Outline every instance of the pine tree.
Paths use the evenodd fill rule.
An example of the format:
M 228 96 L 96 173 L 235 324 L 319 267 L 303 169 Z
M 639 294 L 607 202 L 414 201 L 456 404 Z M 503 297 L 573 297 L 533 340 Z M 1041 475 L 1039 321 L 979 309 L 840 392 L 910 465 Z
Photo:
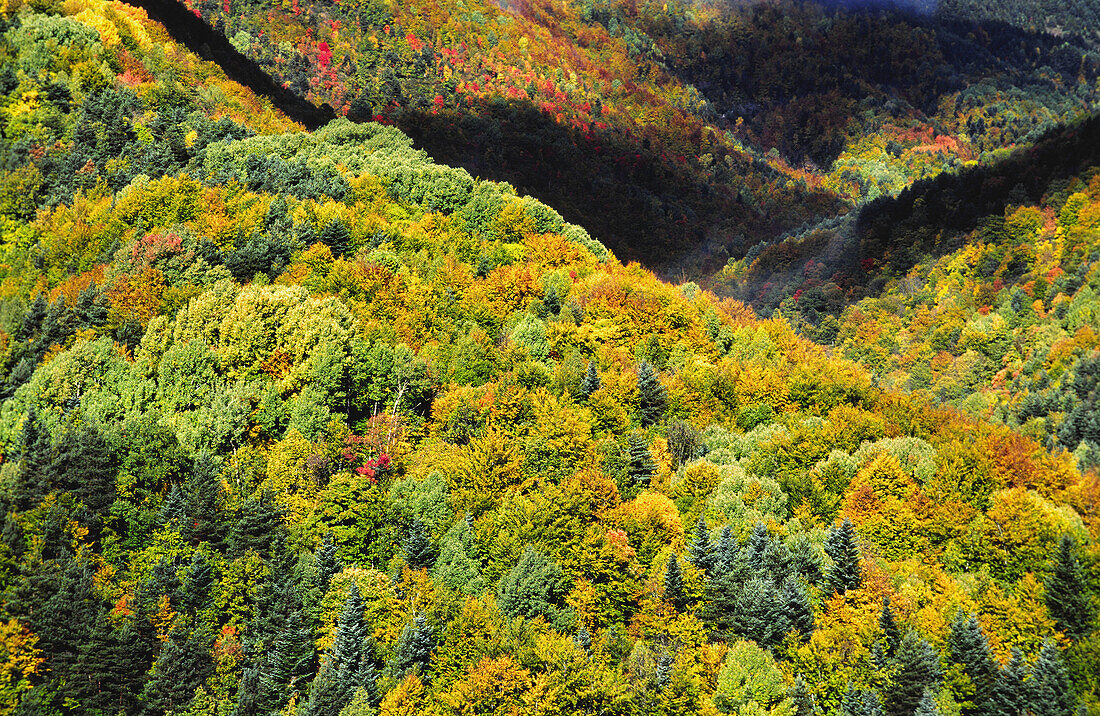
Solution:
M 640 424 L 644 427 L 658 423 L 664 415 L 667 405 L 667 391 L 660 382 L 652 366 L 647 361 L 643 361 L 639 364 L 637 381 L 638 399 L 638 408 L 637 413 Z
M 917 636 L 915 632 L 910 631 L 903 638 L 898 648 L 896 657 L 897 670 L 891 679 L 886 695 L 885 709 L 887 716 L 913 716 L 925 690 L 929 688 L 938 688 L 943 677 L 942 670 L 938 655 L 933 647 L 925 640 Z
M 301 689 L 305 680 L 314 672 L 315 653 L 311 631 L 303 623 L 300 610 L 295 610 L 287 617 L 285 626 L 275 640 L 272 649 L 268 652 L 260 676 L 260 694 L 258 700 L 261 710 L 267 712 L 277 712 L 283 708 L 295 689 Z
M 407 561 L 412 569 L 432 568 L 438 553 L 435 545 L 430 538 L 426 526 L 418 519 L 414 519 L 409 529 L 403 545 Z
M 178 485 L 173 485 L 163 501 L 158 516 L 158 521 L 163 525 L 178 529 L 188 521 L 187 509 L 183 494 Z
M 974 690 L 972 697 L 961 705 L 963 716 L 994 716 L 994 705 L 991 701 L 997 678 L 997 666 L 993 658 L 988 640 L 982 631 L 976 616 L 960 613 L 953 620 L 947 642 L 952 661 L 962 665 L 964 673 L 969 677 Z
M 782 626 L 781 635 L 792 629 L 797 630 L 804 640 L 808 639 L 814 628 L 814 617 L 812 605 L 801 586 L 794 578 L 788 577 L 784 582 L 779 595 L 780 604 L 779 608 Z
M 690 547 L 688 559 L 694 566 L 704 571 L 708 577 L 713 577 L 715 568 L 715 560 L 714 547 L 710 539 L 710 534 L 704 517 L 700 516 L 696 526 L 694 538 Z
M 643 489 L 648 486 L 652 477 L 657 471 L 657 466 L 650 453 L 645 439 L 637 433 L 631 433 L 627 440 L 628 446 L 627 489 L 623 491 L 625 496 L 634 496 L 638 490 Z
M 862 579 L 860 556 L 855 531 L 850 521 L 846 518 L 839 527 L 830 531 L 825 541 L 824 547 L 826 554 L 834 561 L 827 574 L 829 587 L 839 594 L 844 594 L 847 590 L 860 587 Z
M 901 639 L 901 633 L 890 605 L 889 597 L 885 597 L 883 601 L 883 607 L 879 619 L 879 627 L 883 634 L 886 646 L 886 655 L 891 658 L 895 655 Z
M 582 399 L 587 399 L 601 387 L 601 382 L 598 371 L 594 362 L 590 360 L 588 363 L 584 378 L 580 387 L 580 395 Z
M 1062 537 L 1052 573 L 1047 582 L 1046 600 L 1048 608 L 1057 628 L 1072 639 L 1079 639 L 1090 632 L 1093 619 L 1088 593 L 1088 584 L 1078 559 L 1076 545 L 1072 537 L 1067 534 Z
M 683 587 L 682 571 L 677 558 L 675 554 L 670 554 L 666 567 L 663 585 L 664 589 L 664 597 L 665 601 L 678 611 L 684 607 L 685 603 L 685 598 Z
M 331 580 L 342 568 L 337 555 L 337 549 L 330 532 L 325 537 L 315 556 L 315 560 L 317 568 L 318 588 L 322 594 L 327 593 Z
M 435 646 L 433 631 L 422 613 L 417 613 L 413 622 L 405 626 L 400 634 L 393 662 L 394 675 L 401 676 L 414 669 L 422 673 L 430 662 L 431 656 Z
M 178 626 L 171 633 L 158 658 L 140 697 L 143 707 L 142 713 L 148 716 L 160 715 L 170 711 L 182 711 L 193 697 L 196 689 L 215 669 L 211 655 L 214 635 L 205 627 L 188 634 Z
M 854 689 L 850 684 L 842 699 L 839 710 L 840 716 L 883 716 L 883 710 L 880 698 L 875 692 L 869 689 Z
M 1029 688 L 1026 681 L 1029 676 L 1029 670 L 1022 654 L 1018 648 L 1013 648 L 1011 659 L 998 673 L 990 700 L 993 706 L 993 713 L 999 716 L 1018 716 L 1026 711 L 1029 706 Z
M 1049 639 L 1041 649 L 1039 656 L 1031 670 L 1030 697 L 1030 713 L 1036 716 L 1073 716 L 1076 710 L 1076 696 L 1067 670 L 1057 647 Z

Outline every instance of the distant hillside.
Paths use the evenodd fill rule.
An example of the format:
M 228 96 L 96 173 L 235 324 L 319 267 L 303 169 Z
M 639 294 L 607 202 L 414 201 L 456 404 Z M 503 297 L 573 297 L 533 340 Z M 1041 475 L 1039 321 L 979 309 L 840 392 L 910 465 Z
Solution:
M 1099 60 L 1086 46 L 996 23 L 981 26 L 886 10 L 833 8 L 810 2 L 630 3 L 607 0 L 497 3 L 475 0 L 404 3 L 364 0 L 330 3 L 195 0 L 187 5 L 294 92 L 356 119 L 381 118 L 400 127 L 433 156 L 485 177 L 503 179 L 549 203 L 599 236 L 619 255 L 677 275 L 705 276 L 779 234 L 842 212 L 866 198 L 895 193 L 913 181 L 1020 144 L 1096 105 Z
M 941 16 L 967 20 L 994 20 L 1004 22 L 1030 31 L 1047 32 L 1059 37 L 1079 37 L 1094 48 L 1100 47 L 1100 6 L 1091 0 L 938 0 L 938 11 Z

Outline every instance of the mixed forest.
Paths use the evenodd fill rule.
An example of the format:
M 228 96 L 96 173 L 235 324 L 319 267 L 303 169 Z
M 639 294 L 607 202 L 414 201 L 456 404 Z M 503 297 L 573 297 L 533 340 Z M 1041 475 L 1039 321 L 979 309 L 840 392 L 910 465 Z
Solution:
M 737 714 L 741 716 L 1067 716 L 1100 714 L 1100 423 L 1100 285 L 1097 278 L 1100 177 L 1089 167 L 1034 172 L 1019 186 L 982 180 L 984 202 L 953 223 L 928 205 L 958 197 L 968 171 L 1012 177 L 1010 145 L 1089 106 L 1097 85 L 1089 45 L 1020 29 L 950 34 L 932 21 L 811 6 L 637 6 L 316 4 L 191 6 L 293 90 L 346 114 L 311 133 L 186 48 L 138 8 L 109 0 L 5 0 L 0 15 L 0 716 L 321 716 L 495 714 Z M 523 170 L 552 184 L 583 174 L 629 202 L 605 221 L 655 239 L 637 253 L 668 251 L 672 225 L 693 252 L 708 208 L 725 207 L 750 252 L 678 286 L 619 256 L 569 196 L 484 178 L 531 150 Z M 879 34 L 901 64 L 912 42 L 1008 69 L 978 89 L 924 86 L 931 75 L 834 75 L 829 91 L 800 85 L 806 53 L 785 67 L 723 63 L 690 43 L 833 43 L 857 67 L 865 56 L 845 38 Z M 826 118 L 825 103 L 869 102 L 837 131 L 798 138 L 784 124 L 804 99 L 808 117 Z M 872 192 L 868 165 L 843 176 L 843 159 L 886 145 L 882 166 L 898 174 Z M 961 164 L 955 180 L 922 163 L 937 140 Z M 413 145 L 437 134 L 455 139 L 452 167 Z M 712 81 L 708 97 L 759 105 L 731 119 L 695 88 Z M 813 246 L 836 248 L 836 262 L 811 262 Z M 788 239 L 760 247 L 766 232 L 786 227 Z M 552 171 L 568 155 L 588 163 Z

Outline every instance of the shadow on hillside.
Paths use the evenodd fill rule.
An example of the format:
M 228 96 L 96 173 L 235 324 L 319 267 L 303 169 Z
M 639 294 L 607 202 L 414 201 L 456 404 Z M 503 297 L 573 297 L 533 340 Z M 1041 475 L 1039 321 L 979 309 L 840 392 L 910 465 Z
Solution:
M 825 168 L 842 152 L 852 122 L 862 123 L 867 112 L 906 115 L 906 105 L 931 116 L 945 96 L 974 87 L 970 92 L 988 92 L 1011 85 L 1038 102 L 1052 106 L 1067 105 L 1066 87 L 1073 88 L 1079 75 L 1095 78 L 1100 72 L 1100 58 L 1079 38 L 1030 32 L 999 21 L 973 22 L 878 6 L 845 7 L 837 2 L 731 2 L 728 15 L 687 35 L 674 29 L 662 40 L 681 49 L 666 56 L 668 70 L 700 90 L 728 122 L 742 117 L 752 139 L 765 149 L 775 147 L 793 163 L 808 159 Z
M 741 190 L 745 174 L 755 173 L 755 182 L 770 175 L 778 186 L 787 183 L 765 164 L 737 156 L 718 175 L 706 175 L 690 162 L 658 156 L 613 130 L 587 132 L 563 126 L 525 101 L 494 101 L 479 109 L 477 114 L 459 116 L 405 111 L 396 124 L 436 161 L 462 167 L 481 178 L 504 181 L 556 208 L 567 220 L 581 224 L 622 259 L 638 261 L 667 276 L 715 270 L 750 245 L 819 217 L 836 213 L 843 207 L 833 195 L 782 188 L 751 192 Z M 715 156 L 714 163 L 725 166 L 722 156 Z
M 311 130 L 318 128 L 334 118 L 334 112 L 327 104 L 317 107 L 291 91 L 276 83 L 260 65 L 239 52 L 222 33 L 218 32 L 175 0 L 126 0 L 132 5 L 143 8 L 152 19 L 164 25 L 172 38 L 203 59 L 218 64 L 229 78 L 245 86 L 258 95 L 267 98 L 280 110 L 290 118 Z

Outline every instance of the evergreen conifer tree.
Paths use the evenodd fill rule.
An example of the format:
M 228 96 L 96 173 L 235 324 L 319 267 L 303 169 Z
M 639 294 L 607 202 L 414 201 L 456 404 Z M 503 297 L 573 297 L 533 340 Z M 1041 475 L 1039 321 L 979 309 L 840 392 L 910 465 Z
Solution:
M 825 541 L 824 547 L 827 555 L 832 559 L 833 563 L 829 569 L 827 577 L 830 588 L 838 593 L 843 594 L 849 589 L 859 588 L 862 580 L 862 576 L 859 550 L 855 531 L 850 521 L 846 518 L 839 527 L 830 531 Z
M 348 227 L 339 219 L 335 218 L 325 223 L 319 234 L 319 240 L 331 250 L 334 257 L 339 257 L 344 255 L 348 250 L 351 239 Z
M 200 551 L 196 551 L 186 572 L 184 588 L 182 592 L 183 597 L 181 607 L 193 614 L 207 607 L 215 581 L 213 570 L 206 556 Z
M 186 511 L 189 518 L 183 526 L 182 533 L 192 544 L 209 543 L 211 547 L 219 551 L 223 550 L 226 537 L 227 527 L 222 509 L 223 491 L 218 464 L 209 453 L 201 453 L 195 460 L 183 489 L 186 505 Z
M 532 618 L 542 615 L 551 624 L 560 623 L 568 617 L 569 612 L 564 606 L 564 599 L 568 592 L 568 582 L 560 566 L 541 552 L 528 547 L 518 562 L 500 582 L 497 591 L 498 604 L 504 613 L 512 617 L 521 616 Z
M 745 561 L 749 567 L 760 572 L 765 571 L 765 561 L 764 556 L 767 549 L 771 542 L 771 536 L 766 526 L 762 522 L 757 522 L 754 527 L 745 546 Z
M 1073 716 L 1076 709 L 1076 697 L 1070 677 L 1057 647 L 1049 639 L 1044 645 L 1031 671 L 1029 694 L 1029 712 L 1035 716 Z
M 715 570 L 715 558 L 714 547 L 710 539 L 710 534 L 704 517 L 700 516 L 696 526 L 694 538 L 690 547 L 688 559 L 694 566 L 704 571 L 708 577 L 713 577 Z
M 640 424 L 645 427 L 658 423 L 663 417 L 667 406 L 667 392 L 665 388 L 660 382 L 656 373 L 652 366 L 647 361 L 641 361 L 638 368 L 637 388 L 638 392 L 638 408 L 637 413 Z
M 895 655 L 901 639 L 901 633 L 890 604 L 889 597 L 885 597 L 879 619 L 879 627 L 883 634 L 886 647 L 885 652 L 887 656 L 891 658 Z
M 648 486 L 652 477 L 656 472 L 657 466 L 650 453 L 646 441 L 640 434 L 632 433 L 627 438 L 628 454 L 627 483 L 623 496 L 633 496 L 640 490 Z
M 434 564 L 438 552 L 428 533 L 427 528 L 420 519 L 414 519 L 409 529 L 403 545 L 407 561 L 413 569 L 431 568 Z
M 22 510 L 28 510 L 38 505 L 49 491 L 49 468 L 52 461 L 52 447 L 49 435 L 45 427 L 41 422 L 36 409 L 32 407 L 25 417 L 21 435 L 21 459 L 15 485 L 15 504 Z
M 714 558 L 714 567 L 716 576 L 721 576 L 733 568 L 736 563 L 740 562 L 740 550 L 737 541 L 733 538 L 730 526 L 726 524 L 723 528 L 715 547 Z
M 342 569 L 337 556 L 337 550 L 331 533 L 327 533 L 316 553 L 315 558 L 317 570 L 318 588 L 322 594 L 327 592 L 332 578 Z
M 663 691 L 670 684 L 674 663 L 674 656 L 666 652 L 662 652 L 657 658 L 654 673 L 654 680 L 659 691 Z
M 885 709 L 887 716 L 913 716 L 925 690 L 938 688 L 943 677 L 942 670 L 938 655 L 933 647 L 925 640 L 917 636 L 915 632 L 910 631 L 903 637 L 896 654 L 897 670 L 891 679 L 886 694 Z
M 791 629 L 797 630 L 804 640 L 808 639 L 814 628 L 814 616 L 812 606 L 801 585 L 793 577 L 788 577 L 784 582 L 779 595 L 780 602 L 781 634 L 785 634 Z
M 797 674 L 793 685 L 790 692 L 790 697 L 792 709 L 792 716 L 817 716 L 819 710 L 813 695 L 809 690 L 801 674 Z
M 816 585 L 820 583 L 823 577 L 822 572 L 822 562 L 820 553 L 806 534 L 802 533 L 796 536 L 792 542 L 791 549 L 792 560 L 791 567 L 808 585 Z
M 915 716 L 940 716 L 940 710 L 933 696 L 933 692 L 930 689 L 926 688 L 915 712 Z
M 780 641 L 788 625 L 783 623 L 779 599 L 770 580 L 765 578 L 757 577 L 745 582 L 739 592 L 733 610 L 733 629 L 739 635 L 757 642 L 763 646 L 769 646 Z
M 883 716 L 883 710 L 881 700 L 877 693 L 869 689 L 855 689 L 849 686 L 841 701 L 839 712 L 842 716 Z
M 995 716 L 992 699 L 997 679 L 997 665 L 993 658 L 989 643 L 979 624 L 976 616 L 960 613 L 953 620 L 947 642 L 951 660 L 962 665 L 964 673 L 969 677 L 974 690 L 970 698 L 961 705 L 963 716 Z
M 263 669 L 260 674 L 260 696 L 258 700 L 262 710 L 268 712 L 277 712 L 283 709 L 294 690 L 302 690 L 305 680 L 314 672 L 315 652 L 311 631 L 303 622 L 300 610 L 295 610 L 287 616 L 285 626 L 276 638 L 271 650 L 267 653 Z
M 399 677 L 414 669 L 421 672 L 426 669 L 430 661 L 435 645 L 433 631 L 422 613 L 417 613 L 413 622 L 404 627 L 399 638 L 394 657 L 393 668 L 394 674 Z
M 169 711 L 182 711 L 193 698 L 196 688 L 215 670 L 211 654 L 213 635 L 208 628 L 201 628 L 189 633 L 180 625 L 173 629 L 156 662 L 150 677 L 141 693 L 142 713 L 147 716 L 160 716 Z
M 1018 716 L 1024 713 L 1030 706 L 1028 678 L 1029 670 L 1023 655 L 1018 648 L 1013 648 L 1010 661 L 998 672 L 993 693 L 990 700 L 993 706 L 993 713 L 997 716 Z
M 258 704 L 260 688 L 260 664 L 252 664 L 244 668 L 238 687 L 236 704 L 232 716 L 256 716 L 259 712 Z
M 682 609 L 685 605 L 685 595 L 683 589 L 682 571 L 677 558 L 675 554 L 671 554 L 666 565 L 666 570 L 663 584 L 665 601 L 678 611 Z
M 582 399 L 587 399 L 601 387 L 601 382 L 598 371 L 594 362 L 590 360 L 587 365 L 585 375 L 580 387 L 580 395 Z
M 579 647 L 585 651 L 585 653 L 590 653 L 592 642 L 591 633 L 582 625 L 577 631 L 574 636 L 574 642 Z
M 1057 628 L 1072 639 L 1079 639 L 1091 631 L 1093 617 L 1088 594 L 1088 584 L 1077 556 L 1077 549 L 1073 538 L 1067 534 L 1061 538 L 1052 573 L 1047 582 L 1046 599 L 1048 608 Z

